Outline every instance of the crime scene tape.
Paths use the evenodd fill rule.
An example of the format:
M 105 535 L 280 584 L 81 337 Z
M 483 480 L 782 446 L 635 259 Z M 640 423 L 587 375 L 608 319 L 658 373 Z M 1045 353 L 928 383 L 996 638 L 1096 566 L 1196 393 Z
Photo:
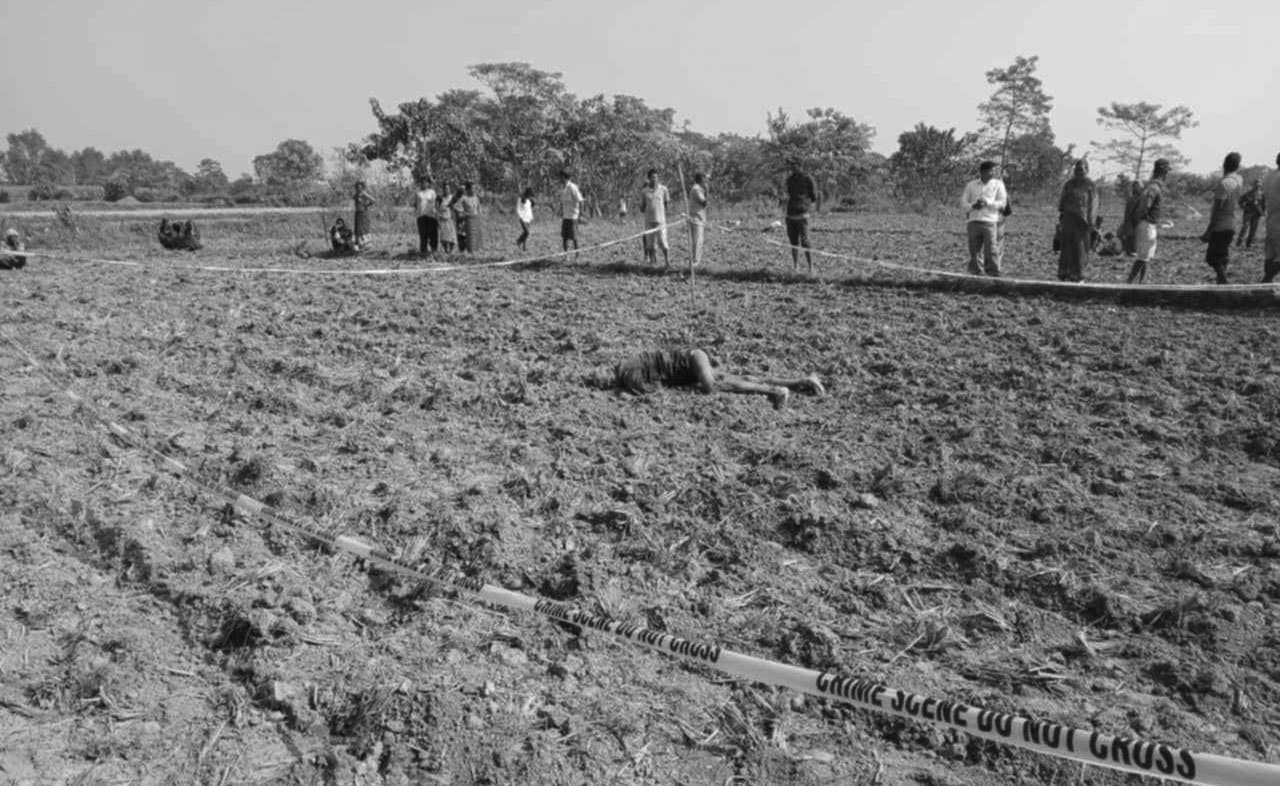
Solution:
M 478 578 L 427 572 L 405 562 L 390 553 L 354 536 L 322 534 L 268 505 L 222 485 L 207 482 L 181 462 L 152 446 L 140 435 L 103 414 L 96 405 L 70 388 L 70 376 L 46 367 L 5 331 L 3 336 L 39 374 L 58 387 L 65 396 L 124 443 L 146 453 L 166 469 L 198 489 L 226 503 L 246 518 L 328 547 L 416 581 L 459 592 L 491 604 L 600 632 L 744 679 L 790 689 L 816 697 L 836 700 L 867 710 L 950 727 L 976 737 L 1090 765 L 1176 781 L 1215 786 L 1275 786 L 1280 783 L 1280 764 L 1269 764 L 1195 752 L 1162 743 L 1115 736 L 916 694 L 862 678 L 811 670 L 732 651 L 714 643 L 676 636 L 586 611 L 561 602 L 538 598 L 483 582 Z
M 204 272 L 249 273 L 260 274 L 291 274 L 309 276 L 332 275 L 375 276 L 418 275 L 451 271 L 513 266 L 556 259 L 604 249 L 641 238 L 647 235 L 663 231 L 664 227 L 657 227 L 601 243 L 577 249 L 484 263 L 443 265 L 427 267 L 359 269 L 264 267 L 240 267 L 209 265 L 183 265 L 165 264 L 165 270 L 192 270 Z M 140 268 L 159 267 L 134 260 L 115 260 L 75 254 L 66 254 L 37 250 L 26 250 L 27 255 L 67 261 L 75 261 Z M 682 218 L 665 225 L 665 229 L 678 226 L 686 220 Z
M 1261 283 L 1215 284 L 1211 287 L 1193 284 L 1149 284 L 1135 285 L 1106 282 L 1071 282 L 1048 279 L 1032 279 L 1001 276 L 998 281 L 1015 286 L 1039 286 L 1078 291 L 1082 290 L 1119 291 L 1134 290 L 1177 293 L 1192 293 L 1207 290 L 1215 292 L 1239 292 L 1280 293 L 1280 282 L 1265 284 Z M 918 267 L 884 260 L 809 248 L 767 238 L 761 238 L 762 242 L 775 246 L 808 253 L 817 256 L 879 267 L 928 277 L 957 280 L 993 280 L 988 276 L 961 271 L 952 271 Z M 725 233 L 741 233 L 743 229 L 712 223 L 714 227 Z

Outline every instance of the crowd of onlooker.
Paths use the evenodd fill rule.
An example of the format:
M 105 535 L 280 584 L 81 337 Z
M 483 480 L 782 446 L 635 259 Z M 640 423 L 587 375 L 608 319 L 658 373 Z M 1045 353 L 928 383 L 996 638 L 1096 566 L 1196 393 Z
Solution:
M 1160 228 L 1167 225 L 1166 180 L 1171 168 L 1167 159 L 1155 160 L 1150 180 L 1134 183 L 1126 202 L 1120 223 L 1114 232 L 1103 233 L 1098 186 L 1089 176 L 1088 161 L 1083 158 L 1075 162 L 1071 178 L 1063 185 L 1058 204 L 1059 218 L 1052 247 L 1059 255 L 1057 276 L 1061 281 L 1082 282 L 1092 254 L 1133 258 L 1127 283 L 1143 283 L 1156 253 Z M 1271 283 L 1280 272 L 1280 188 L 1280 169 L 1255 180 L 1246 188 L 1240 173 L 1241 155 L 1233 151 L 1224 158 L 1222 175 L 1214 185 L 1208 223 L 1199 240 L 1206 244 L 1205 262 L 1214 272 L 1217 284 L 1227 284 L 1232 244 L 1237 248 L 1252 248 L 1261 219 L 1266 218 L 1262 283 Z M 961 202 L 966 211 L 970 274 L 1000 276 L 1001 236 L 1002 224 L 1012 211 L 1004 182 L 995 176 L 996 163 L 986 160 L 979 165 L 979 177 L 967 184 Z M 1280 154 L 1275 163 L 1280 167 Z

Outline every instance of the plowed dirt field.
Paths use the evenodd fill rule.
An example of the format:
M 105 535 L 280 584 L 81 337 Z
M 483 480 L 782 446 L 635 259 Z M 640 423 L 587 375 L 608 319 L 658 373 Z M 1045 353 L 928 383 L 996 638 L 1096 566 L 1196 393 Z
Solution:
M 457 270 L 398 276 L 201 272 L 195 265 L 340 269 L 432 267 L 404 253 L 412 239 L 384 229 L 379 252 L 344 261 L 296 256 L 301 242 L 318 252 L 320 221 L 279 215 L 210 224 L 200 253 L 162 253 L 149 223 L 82 221 L 76 234 L 26 218 L 32 244 L 145 264 L 139 268 L 35 258 L 21 271 L 0 271 L 0 328 L 66 384 L 41 373 L 7 340 L 0 352 L 0 783 L 417 784 L 1120 784 L 1138 779 L 725 676 L 621 642 L 415 586 L 291 536 L 257 527 L 109 433 L 62 394 L 65 384 L 210 482 L 229 485 L 329 534 L 354 534 L 415 561 L 758 656 L 858 676 L 940 698 L 1249 760 L 1280 762 L 1280 335 L 1276 307 L 1170 308 L 1098 300 L 997 297 L 904 285 L 920 277 L 822 258 L 815 276 L 792 275 L 786 250 L 763 244 L 770 218 L 745 215 L 734 233 L 714 232 L 696 278 L 641 267 L 638 241 L 564 261 L 480 268 L 496 251 Z M 729 371 L 776 375 L 819 373 L 828 395 L 795 397 L 780 411 L 761 398 L 666 390 L 639 399 L 585 386 L 584 377 L 642 349 L 704 346 Z M 815 220 L 816 247 L 928 267 L 963 269 L 963 228 L 941 217 L 841 215 Z M 1005 256 L 1011 274 L 1052 278 L 1048 217 L 1015 216 Z M 1211 278 L 1190 226 L 1169 231 L 1155 281 L 1199 284 Z M 633 230 L 600 221 L 584 228 L 584 246 Z M 1256 281 L 1262 262 L 1254 250 L 1233 266 L 1233 280 Z M 550 253 L 558 226 L 541 221 L 530 249 Z M 1123 262 L 1098 262 L 1091 279 L 1122 281 Z M 684 232 L 673 228 L 673 258 L 684 262 Z M 487 236 L 506 251 L 505 224 Z

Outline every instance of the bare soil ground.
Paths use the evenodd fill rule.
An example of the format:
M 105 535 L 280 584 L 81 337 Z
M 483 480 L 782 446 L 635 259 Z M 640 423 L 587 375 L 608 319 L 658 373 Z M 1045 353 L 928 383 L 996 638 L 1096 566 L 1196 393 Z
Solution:
M 352 260 L 300 260 L 290 250 L 320 234 L 313 219 L 262 217 L 220 225 L 197 255 L 161 252 L 149 223 L 93 222 L 32 232 L 45 245 L 149 262 L 144 270 L 45 260 L 0 275 L 1 327 L 44 363 L 71 373 L 78 392 L 208 478 L 278 506 L 326 533 L 351 533 L 428 564 L 795 665 L 843 671 L 942 698 L 1249 759 L 1280 762 L 1280 336 L 1275 309 L 1189 310 L 1046 298 L 987 297 L 899 286 L 892 275 L 824 260 L 816 276 L 792 276 L 786 251 L 761 244 L 768 219 L 747 215 L 737 233 L 715 233 L 695 282 L 638 266 L 638 243 L 560 263 L 381 278 L 213 274 L 191 264 L 415 268 L 408 235 L 382 232 L 383 252 Z M 588 784 L 609 783 L 1120 784 L 1136 779 L 736 680 L 603 637 L 463 603 L 252 525 L 96 426 L 6 343 L 0 347 L 0 781 L 8 783 Z M 643 348 L 704 345 L 731 371 L 786 374 L 817 371 L 829 385 L 826 398 L 798 396 L 780 412 L 761 399 L 667 390 L 639 399 L 585 387 L 583 376 Z M 815 221 L 815 246 L 959 270 L 964 240 L 953 220 L 850 214 Z M 1015 217 L 1006 269 L 1028 277 L 1052 274 L 1047 218 Z M 1165 244 L 1155 275 L 1188 284 L 1209 279 L 1193 229 Z M 625 234 L 631 227 L 593 223 L 584 243 Z M 540 254 L 559 246 L 546 222 L 530 244 Z M 1123 278 L 1122 263 L 1098 263 L 1091 276 Z M 1261 262 L 1254 250 L 1236 268 L 1253 281 Z

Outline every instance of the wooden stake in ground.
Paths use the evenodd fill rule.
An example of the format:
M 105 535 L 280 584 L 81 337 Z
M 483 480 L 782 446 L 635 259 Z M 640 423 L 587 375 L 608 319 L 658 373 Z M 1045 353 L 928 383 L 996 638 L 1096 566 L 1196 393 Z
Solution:
M 682 165 L 678 163 L 677 167 L 683 193 L 685 221 L 689 227 L 690 233 L 689 266 L 689 288 L 691 310 L 693 308 L 694 292 L 694 234 L 693 218 L 689 211 L 689 198 L 685 178 L 683 172 Z

